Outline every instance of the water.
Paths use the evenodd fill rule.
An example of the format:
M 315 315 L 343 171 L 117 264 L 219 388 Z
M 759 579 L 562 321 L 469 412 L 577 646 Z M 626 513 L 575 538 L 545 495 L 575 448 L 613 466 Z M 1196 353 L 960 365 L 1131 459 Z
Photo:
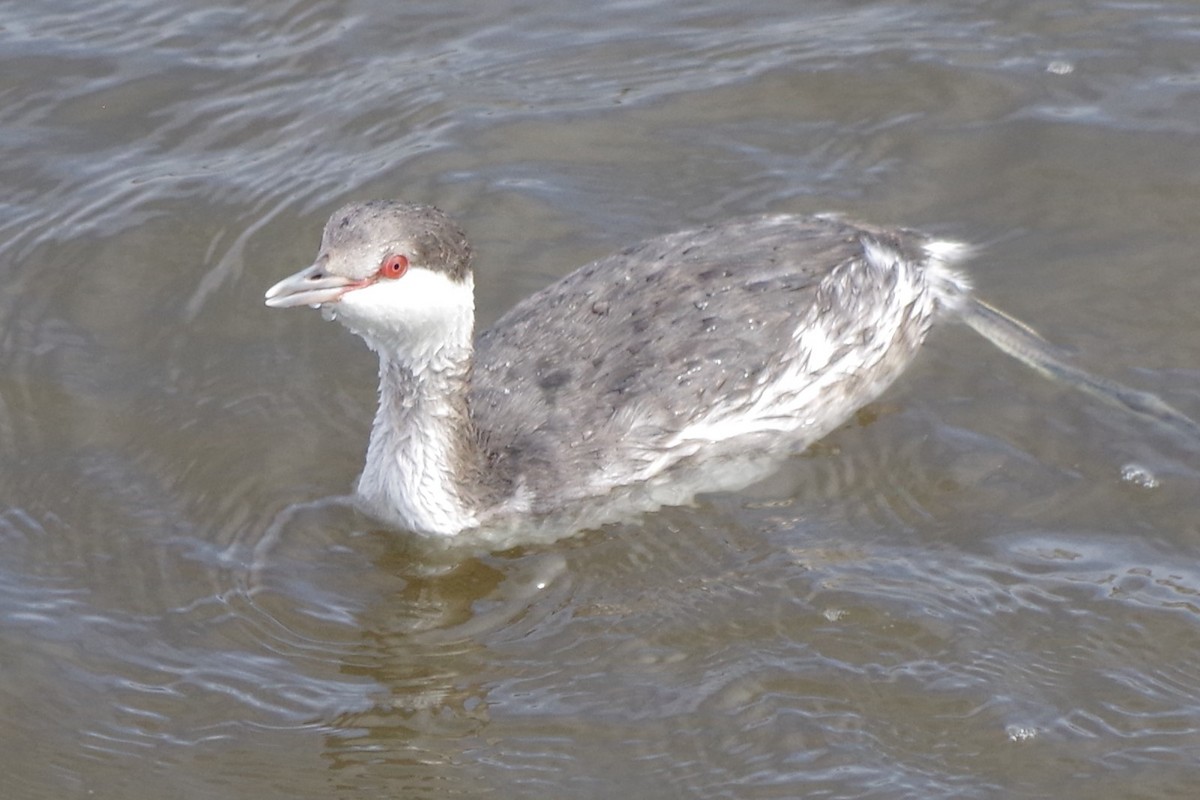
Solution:
M 264 309 L 262 290 L 311 259 L 326 214 L 347 199 L 393 195 L 441 205 L 463 220 L 477 246 L 482 321 L 571 267 L 642 237 L 747 212 L 831 210 L 987 244 L 970 268 L 982 296 L 1030 323 L 1092 370 L 1156 393 L 1200 417 L 1200 329 L 1195 139 L 1200 130 L 1200 8 L 1189 2 L 591 3 L 71 2 L 0 5 L 0 449 L 0 795 L 6 798 L 626 797 L 1130 798 L 1193 797 L 1200 753 L 1200 453 L 1132 419 L 1039 378 L 958 326 L 937 333 L 919 363 L 877 404 L 761 485 L 549 545 L 491 554 L 436 554 L 319 499 L 347 491 L 357 474 L 374 400 L 374 362 L 358 341 L 311 313 Z

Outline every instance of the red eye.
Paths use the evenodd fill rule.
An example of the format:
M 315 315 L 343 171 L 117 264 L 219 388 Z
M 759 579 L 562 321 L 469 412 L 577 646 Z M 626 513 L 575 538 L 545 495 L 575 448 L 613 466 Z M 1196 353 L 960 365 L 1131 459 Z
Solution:
M 403 276 L 407 271 L 409 264 L 408 260 L 404 255 L 398 254 L 392 254 L 385 258 L 378 271 L 378 275 L 383 278 L 392 279 L 397 279 Z

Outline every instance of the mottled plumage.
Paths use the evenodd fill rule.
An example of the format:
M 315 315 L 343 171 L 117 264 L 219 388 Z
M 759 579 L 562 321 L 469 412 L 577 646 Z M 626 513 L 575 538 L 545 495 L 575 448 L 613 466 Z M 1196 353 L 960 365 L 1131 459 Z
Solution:
M 683 459 L 753 451 L 795 452 L 829 432 L 890 384 L 913 358 L 940 305 L 957 301 L 963 283 L 927 253 L 928 239 L 914 232 L 871 229 L 828 218 L 774 216 L 730 222 L 658 238 L 589 264 L 521 302 L 478 338 L 471 397 L 475 420 L 507 470 L 524 477 L 535 511 L 551 511 L 563 501 L 602 493 L 613 486 L 642 481 Z

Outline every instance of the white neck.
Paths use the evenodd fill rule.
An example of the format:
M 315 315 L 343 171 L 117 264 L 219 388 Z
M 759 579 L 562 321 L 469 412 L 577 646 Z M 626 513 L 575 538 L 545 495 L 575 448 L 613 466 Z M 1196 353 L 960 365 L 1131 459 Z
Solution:
M 464 474 L 473 474 L 470 461 L 475 455 L 465 403 L 465 373 L 430 372 L 418 379 L 403 367 L 380 359 L 380 402 L 371 432 L 364 469 L 358 484 L 358 492 L 376 514 L 421 534 L 450 535 L 478 525 L 477 510 L 472 505 L 463 484 Z
M 439 273 L 414 270 L 393 284 L 379 284 L 347 294 L 336 311 L 337 318 L 365 339 L 380 357 L 380 397 L 358 490 L 374 514 L 423 534 L 450 535 L 478 525 L 479 501 L 468 482 L 478 475 L 480 453 L 467 405 L 473 349 L 473 298 L 471 280 L 456 284 Z

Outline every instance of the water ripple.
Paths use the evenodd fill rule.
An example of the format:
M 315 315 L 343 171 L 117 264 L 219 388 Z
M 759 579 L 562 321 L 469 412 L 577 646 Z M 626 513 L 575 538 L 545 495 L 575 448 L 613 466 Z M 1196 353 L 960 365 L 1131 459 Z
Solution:
M 1082 410 L 946 335 L 886 398 L 761 485 L 540 549 L 446 555 L 418 547 L 321 498 L 352 486 L 374 399 L 374 364 L 317 322 L 265 313 L 261 289 L 309 258 L 328 208 L 350 196 L 401 194 L 446 204 L 470 217 L 486 259 L 484 317 L 582 259 L 682 220 L 831 204 L 884 220 L 953 219 L 1006 245 L 975 274 L 1080 339 L 1113 371 L 1146 360 L 1137 381 L 1194 402 L 1193 306 L 1186 146 L 1196 127 L 1194 44 L 1200 18 L 1189 4 L 768 4 L 750 13 L 721 2 L 577 4 L 303 1 L 194 4 L 49 0 L 0 12 L 0 135 L 6 191 L 0 201 L 0 485 L 0 702 L 12 720 L 1 767 L 21 796 L 428 796 L 965 797 L 1186 793 L 1200 711 L 1194 460 L 1106 413 Z

